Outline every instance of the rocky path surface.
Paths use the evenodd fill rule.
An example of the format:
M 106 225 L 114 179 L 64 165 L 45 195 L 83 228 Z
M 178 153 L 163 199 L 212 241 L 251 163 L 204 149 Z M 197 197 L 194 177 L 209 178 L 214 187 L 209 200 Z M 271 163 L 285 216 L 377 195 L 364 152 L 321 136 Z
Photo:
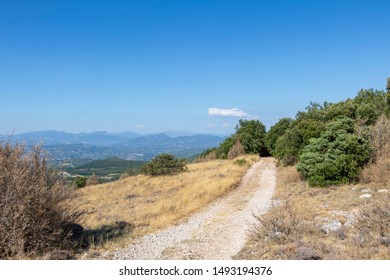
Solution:
M 207 259 L 211 260 L 224 259 L 231 259 L 242 247 L 246 241 L 248 231 L 255 221 L 253 214 L 260 215 L 266 212 L 271 207 L 271 200 L 276 184 L 276 170 L 274 160 L 270 158 L 263 158 L 252 166 L 248 171 L 237 188 L 226 196 L 216 201 L 199 213 L 191 217 L 187 221 L 155 234 L 145 236 L 136 242 L 123 249 L 107 253 L 106 258 L 119 259 L 155 260 L 160 259 Z

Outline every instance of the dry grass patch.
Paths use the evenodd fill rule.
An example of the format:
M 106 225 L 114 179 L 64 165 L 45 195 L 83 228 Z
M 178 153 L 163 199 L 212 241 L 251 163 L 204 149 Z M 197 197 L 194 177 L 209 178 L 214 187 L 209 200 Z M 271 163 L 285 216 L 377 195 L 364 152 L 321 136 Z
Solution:
M 277 190 L 274 197 L 275 205 L 270 211 L 258 219 L 258 223 L 251 234 L 250 240 L 242 251 L 237 255 L 237 259 L 390 259 L 390 193 L 382 190 L 384 185 L 372 184 L 348 185 L 326 188 L 314 188 L 308 187 L 307 183 L 300 179 L 295 167 L 279 167 L 278 172 Z M 364 194 L 370 194 L 371 198 L 359 198 Z
M 111 238 L 96 243 L 107 248 L 123 246 L 136 237 L 164 229 L 182 220 L 231 190 L 237 186 L 243 176 L 251 165 L 259 159 L 255 156 L 245 157 L 248 164 L 240 165 L 228 160 L 218 160 L 189 164 L 186 172 L 171 176 L 152 177 L 140 175 L 105 184 L 87 187 L 79 190 L 79 198 L 72 203 L 88 213 L 84 217 L 83 226 L 88 229 L 98 231 L 103 227 L 121 222 L 129 225 L 124 238 L 116 238 L 112 241 L 104 242 Z

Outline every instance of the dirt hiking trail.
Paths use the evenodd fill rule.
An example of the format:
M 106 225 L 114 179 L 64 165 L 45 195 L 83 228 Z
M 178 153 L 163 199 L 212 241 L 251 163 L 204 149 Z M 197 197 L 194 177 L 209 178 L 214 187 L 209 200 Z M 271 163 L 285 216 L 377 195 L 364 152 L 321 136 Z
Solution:
M 264 213 L 269 209 L 276 184 L 276 168 L 273 158 L 263 158 L 250 168 L 237 188 L 222 198 L 212 203 L 202 211 L 192 216 L 186 221 L 155 234 L 147 235 L 125 248 L 106 253 L 104 258 L 113 259 L 127 259 L 146 260 L 169 259 L 179 260 L 192 259 L 222 260 L 231 259 L 242 248 L 246 241 L 248 231 L 255 221 L 253 214 L 260 215 Z

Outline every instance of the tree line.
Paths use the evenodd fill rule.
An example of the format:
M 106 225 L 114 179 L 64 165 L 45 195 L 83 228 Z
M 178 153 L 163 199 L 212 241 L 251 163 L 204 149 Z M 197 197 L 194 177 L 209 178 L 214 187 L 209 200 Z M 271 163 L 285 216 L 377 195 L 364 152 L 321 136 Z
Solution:
M 335 103 L 326 102 L 322 104 L 311 102 L 304 111 L 299 111 L 294 118 L 282 118 L 266 132 L 265 126 L 259 120 L 240 120 L 233 135 L 227 138 L 219 147 L 205 151 L 200 157 L 224 159 L 233 158 L 241 154 L 258 154 L 262 156 L 274 156 L 280 164 L 289 165 L 295 165 L 302 176 L 307 179 L 311 186 L 326 186 L 343 183 L 347 183 L 356 180 L 360 172 L 365 165 L 376 160 L 377 150 L 381 148 L 376 146 L 374 136 L 379 120 L 385 127 L 390 114 L 390 77 L 387 81 L 386 91 L 370 89 L 363 89 L 359 91 L 356 97 Z

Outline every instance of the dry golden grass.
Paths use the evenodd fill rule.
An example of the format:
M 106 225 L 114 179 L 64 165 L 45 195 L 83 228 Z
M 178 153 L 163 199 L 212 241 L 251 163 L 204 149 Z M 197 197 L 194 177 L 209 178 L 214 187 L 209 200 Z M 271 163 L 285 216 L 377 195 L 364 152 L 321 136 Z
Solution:
M 300 177 L 295 167 L 279 167 L 278 172 L 277 188 L 274 198 L 276 202 L 274 207 L 263 216 L 258 218 L 258 225 L 251 234 L 250 240 L 236 258 L 241 259 L 390 259 L 390 197 L 389 192 L 377 192 L 385 187 L 374 183 L 370 184 L 345 185 L 326 188 L 310 188 Z M 320 227 L 333 222 L 340 223 L 341 227 L 337 230 L 326 232 Z M 369 189 L 373 197 L 366 199 L 358 198 Z M 390 189 L 388 184 L 386 189 Z
M 88 229 L 97 231 L 119 223 L 123 225 L 132 224 L 131 230 L 124 238 L 117 238 L 110 242 L 105 243 L 105 248 L 120 247 L 137 237 L 164 229 L 184 219 L 237 186 L 243 176 L 251 165 L 258 160 L 258 156 L 246 156 L 247 164 L 243 165 L 233 164 L 234 160 L 217 160 L 188 164 L 188 171 L 172 176 L 149 177 L 144 175 L 130 177 L 110 183 L 85 187 L 79 190 L 79 197 L 71 203 L 87 213 L 84 217 L 83 226 Z

